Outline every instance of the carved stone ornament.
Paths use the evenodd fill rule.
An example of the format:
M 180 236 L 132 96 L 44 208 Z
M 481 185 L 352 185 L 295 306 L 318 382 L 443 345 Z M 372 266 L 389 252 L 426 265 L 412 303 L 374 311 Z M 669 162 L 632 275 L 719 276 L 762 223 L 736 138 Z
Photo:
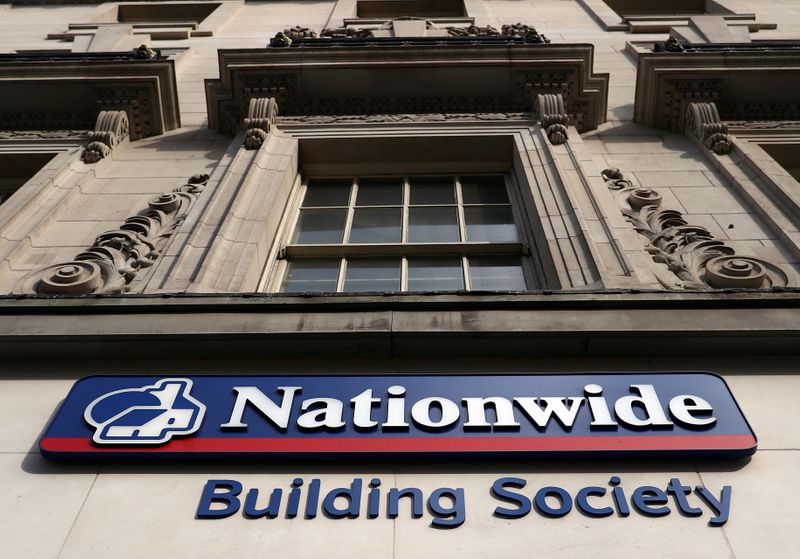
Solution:
M 269 46 L 274 47 L 287 47 L 291 45 L 294 40 L 301 39 L 314 39 L 318 38 L 317 33 L 306 27 L 297 26 L 285 29 L 281 32 L 279 32 L 273 37 L 270 40 Z
M 150 200 L 147 208 L 135 216 L 129 217 L 119 229 L 106 232 L 97 237 L 93 245 L 70 261 L 50 266 L 27 275 L 15 286 L 14 293 L 21 294 L 28 293 L 52 295 L 75 295 L 123 293 L 127 291 L 132 281 L 145 269 L 153 265 L 173 233 L 183 222 L 197 197 L 209 180 L 209 176 L 204 174 L 191 177 L 187 184 Z
M 551 42 L 545 36 L 539 33 L 531 26 L 520 23 L 509 25 L 503 25 L 500 31 L 490 25 L 483 27 L 472 25 L 462 27 L 450 26 L 438 28 L 432 21 L 414 17 L 399 17 L 387 22 L 380 27 L 381 31 L 393 31 L 393 20 L 420 20 L 425 22 L 425 31 L 442 29 L 445 37 L 506 37 L 521 40 L 525 43 L 538 44 L 543 44 Z M 376 29 L 347 27 L 329 28 L 323 29 L 318 36 L 307 28 L 295 27 L 279 33 L 269 41 L 271 47 L 289 47 L 296 39 L 368 39 L 385 36 L 380 33 L 375 33 Z
M 82 155 L 82 160 L 86 163 L 94 163 L 108 156 L 117 145 L 129 139 L 129 123 L 126 111 L 101 111 L 97 118 L 95 129 L 89 133 L 89 143 L 86 147 Z
M 373 36 L 372 30 L 368 29 L 360 29 L 349 27 L 339 27 L 337 28 L 326 28 L 322 30 L 319 36 L 320 39 L 335 39 L 358 38 L 372 38 Z
M 526 43 L 539 43 L 541 44 L 550 43 L 550 40 L 543 35 L 537 32 L 535 28 L 521 23 L 515 23 L 517 24 L 503 25 L 501 29 L 501 35 L 508 37 L 518 37 L 523 38 Z
M 685 123 L 687 133 L 691 133 L 708 149 L 719 155 L 729 154 L 733 146 L 732 138 L 728 134 L 728 126 L 721 121 L 715 103 L 690 103 L 687 108 Z
M 161 57 L 161 53 L 159 49 L 155 49 L 151 48 L 144 44 L 143 44 L 133 50 L 133 58 L 139 60 L 147 60 L 156 59 Z
M 549 140 L 554 145 L 559 145 L 565 143 L 568 138 L 567 129 L 566 127 L 569 123 L 569 118 L 565 111 L 562 94 L 539 94 L 537 97 L 537 106 L 539 118 Z
M 499 36 L 502 34 L 498 30 L 491 26 L 480 27 L 474 25 L 470 25 L 465 27 L 446 27 L 448 36 L 462 37 L 485 36 Z
M 294 115 L 277 117 L 276 122 L 283 124 L 329 124 L 340 123 L 353 124 L 376 123 L 421 123 L 462 121 L 466 122 L 473 121 L 498 121 L 521 120 L 529 121 L 534 119 L 532 113 L 518 112 L 502 113 L 424 113 L 390 114 L 346 115 Z
M 601 175 L 610 189 L 615 190 L 619 190 L 632 187 L 632 181 L 625 179 L 623 173 L 617 168 L 609 168 L 602 171 Z
M 248 116 L 244 120 L 244 125 L 246 130 L 244 142 L 244 148 L 251 150 L 259 149 L 262 145 L 275 122 L 278 112 L 278 106 L 275 98 L 251 98 L 248 111 Z
M 657 274 L 658 281 L 667 289 L 747 288 L 751 289 L 785 287 L 788 283 L 788 276 L 776 265 L 755 257 L 736 255 L 735 250 L 716 238 L 704 227 L 689 224 L 679 211 L 660 208 L 663 197 L 653 189 L 633 186 L 616 168 L 603 170 L 602 175 L 610 189 L 617 190 L 621 203 L 621 212 L 637 231 L 649 240 L 646 249 L 656 263 L 663 264 L 672 275 Z

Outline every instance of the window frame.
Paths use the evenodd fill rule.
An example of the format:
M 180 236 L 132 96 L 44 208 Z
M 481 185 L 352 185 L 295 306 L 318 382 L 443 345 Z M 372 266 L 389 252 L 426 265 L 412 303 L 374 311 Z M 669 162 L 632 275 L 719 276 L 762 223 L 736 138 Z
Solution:
M 513 172 L 423 172 L 400 175 L 395 173 L 354 173 L 333 175 L 298 175 L 278 231 L 276 249 L 272 251 L 258 290 L 283 295 L 293 294 L 281 291 L 290 258 L 316 259 L 323 258 L 340 259 L 335 294 L 354 295 L 380 291 L 358 292 L 344 290 L 348 258 L 400 258 L 400 289 L 391 293 L 417 293 L 426 291 L 408 291 L 408 259 L 416 257 L 459 257 L 464 288 L 459 290 L 441 290 L 442 293 L 466 291 L 473 291 L 468 257 L 493 256 L 519 256 L 527 291 L 538 289 L 538 277 L 530 258 L 529 241 L 531 236 L 525 227 L 524 216 L 520 210 L 521 201 Z M 382 178 L 403 178 L 403 199 L 401 219 L 401 243 L 345 243 L 351 230 L 356 203 L 359 179 L 377 179 Z M 438 177 L 453 178 L 456 191 L 455 204 L 441 207 L 455 207 L 458 213 L 459 241 L 412 243 L 407 242 L 410 201 L 409 179 L 415 177 Z M 295 232 L 308 184 L 311 180 L 336 180 L 351 179 L 346 221 L 341 244 L 291 244 L 291 238 Z M 510 206 L 518 241 L 467 241 L 464 207 Z M 508 204 L 463 204 L 461 176 L 502 176 L 508 200 Z M 440 207 L 434 204 L 419 207 Z M 378 205 L 369 207 L 399 207 Z

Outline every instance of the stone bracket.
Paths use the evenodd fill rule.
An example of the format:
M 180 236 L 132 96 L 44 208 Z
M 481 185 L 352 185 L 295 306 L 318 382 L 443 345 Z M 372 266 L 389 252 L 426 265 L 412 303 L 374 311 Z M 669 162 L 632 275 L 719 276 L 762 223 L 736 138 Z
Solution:
M 536 109 L 542 125 L 551 144 L 558 145 L 565 143 L 568 138 L 567 127 L 569 124 L 569 117 L 566 113 L 562 96 L 559 92 L 558 94 L 538 94 L 536 101 Z
M 721 121 L 716 105 L 712 102 L 707 103 L 692 103 L 688 105 L 685 120 L 685 129 L 686 133 L 696 138 L 703 146 L 719 155 L 729 154 L 733 146 L 732 138 L 728 134 L 728 126 Z
M 94 130 L 89 133 L 89 143 L 85 148 L 81 157 L 85 163 L 94 163 L 108 156 L 114 149 L 118 145 L 130 139 L 128 115 L 125 111 L 101 111 L 97 118 Z
M 275 98 L 265 98 L 251 98 L 249 104 L 248 115 L 244 120 L 244 126 L 246 131 L 243 145 L 247 149 L 251 150 L 258 149 L 262 146 L 273 126 L 278 113 L 278 105 Z

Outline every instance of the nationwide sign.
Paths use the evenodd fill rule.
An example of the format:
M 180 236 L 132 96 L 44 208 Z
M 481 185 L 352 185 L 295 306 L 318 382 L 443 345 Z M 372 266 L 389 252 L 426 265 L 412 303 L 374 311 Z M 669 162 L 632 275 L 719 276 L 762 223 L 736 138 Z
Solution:
M 354 455 L 477 454 L 614 456 L 640 454 L 747 456 L 755 453 L 757 440 L 723 379 L 710 373 L 600 373 L 596 374 L 297 376 L 92 376 L 76 382 L 39 443 L 43 455 L 53 458 L 88 457 L 174 457 Z

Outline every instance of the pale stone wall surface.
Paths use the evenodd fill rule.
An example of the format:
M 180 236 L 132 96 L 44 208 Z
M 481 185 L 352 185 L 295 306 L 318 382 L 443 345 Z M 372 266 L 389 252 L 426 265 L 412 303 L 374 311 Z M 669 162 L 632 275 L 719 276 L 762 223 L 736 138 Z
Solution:
M 80 194 L 68 197 L 55 215 L 46 220 L 25 240 L 29 248 L 6 256 L 0 274 L 0 290 L 7 292 L 26 274 L 37 268 L 68 260 L 90 245 L 98 233 L 114 228 L 142 208 L 150 195 L 166 192 L 195 174 L 208 173 L 217 181 L 226 173 L 224 154 L 232 139 L 208 130 L 203 79 L 218 78 L 217 49 L 263 47 L 276 32 L 298 24 L 316 30 L 337 25 L 354 9 L 351 2 L 243 2 L 229 0 L 220 8 L 212 37 L 150 41 L 151 46 L 175 52 L 182 128 L 164 135 L 128 144 L 116 149 L 109 160 L 76 171 L 92 173 L 93 180 L 80 184 Z M 466 3 L 477 24 L 499 27 L 506 23 L 521 22 L 533 25 L 554 43 L 588 42 L 594 45 L 594 72 L 609 72 L 608 122 L 581 137 L 594 155 L 593 172 L 616 166 L 635 184 L 654 189 L 664 197 L 662 206 L 682 212 L 690 223 L 704 227 L 739 253 L 759 257 L 786 268 L 791 276 L 798 270 L 798 255 L 787 249 L 775 231 L 767 228 L 756 211 L 721 175 L 704 152 L 684 136 L 632 123 L 636 63 L 625 49 L 627 41 L 663 41 L 664 34 L 635 34 L 605 31 L 579 1 L 539 0 L 532 2 L 502 1 Z M 0 21 L 0 52 L 43 49 L 69 49 L 73 43 L 45 39 L 48 34 L 64 31 L 68 24 L 91 21 L 107 11 L 110 4 L 95 6 L 24 7 L 3 5 Z M 755 13 L 759 21 L 780 23 L 776 30 L 764 30 L 751 34 L 754 40 L 797 38 L 800 10 L 792 1 L 763 0 L 745 3 L 748 13 Z M 643 239 L 626 241 L 626 250 L 643 279 L 649 272 L 641 271 Z M 151 285 L 148 289 L 183 290 L 188 287 L 185 276 Z M 235 283 L 208 288 L 215 291 L 252 289 L 253 281 L 245 284 Z M 244 252 L 240 258 L 252 258 L 252 253 Z M 745 9 L 731 2 L 731 9 Z M 203 197 L 213 197 L 212 188 Z
M 132 334 L 130 354 L 106 362 L 0 362 L 0 556 L 52 559 L 264 556 L 412 558 L 427 557 L 575 557 L 796 558 L 800 512 L 793 495 L 800 464 L 800 383 L 796 357 L 733 356 L 725 358 L 635 358 L 611 360 L 442 360 L 313 362 L 314 343 L 306 349 L 308 361 L 173 361 L 147 358 L 147 345 Z M 723 374 L 759 438 L 759 451 L 748 461 L 483 462 L 473 465 L 451 461 L 311 463 L 304 462 L 64 464 L 47 462 L 38 454 L 37 439 L 75 379 L 91 374 L 304 373 L 329 372 L 333 368 L 341 372 L 465 372 L 710 370 Z M 253 197 L 237 200 L 238 208 L 262 207 L 273 198 L 235 181 L 241 136 L 231 138 L 208 128 L 204 80 L 219 78 L 218 49 L 261 48 L 279 31 L 298 24 L 316 30 L 337 26 L 352 10 L 352 1 L 223 1 L 226 12 L 210 37 L 147 42 L 175 55 L 181 129 L 120 146 L 98 164 L 85 164 L 72 152 L 60 173 L 53 169 L 38 178 L 53 186 L 48 213 L 41 217 L 41 206 L 0 214 L 0 294 L 8 294 L 28 272 L 72 259 L 96 238 L 146 207 L 149 199 L 185 184 L 191 176 L 205 173 L 212 176 L 191 214 L 157 264 L 145 289 L 151 293 L 251 291 L 258 278 L 251 263 L 231 262 L 241 254 L 265 259 L 272 239 L 254 233 L 252 242 L 226 238 L 211 252 L 215 232 L 222 228 L 239 187 Z M 636 63 L 625 44 L 665 40 L 666 33 L 607 32 L 578 0 L 466 0 L 477 25 L 531 24 L 555 43 L 594 44 L 594 71 L 610 73 L 607 122 L 571 141 L 584 156 L 585 172 L 599 189 L 605 188 L 599 172 L 617 166 L 633 184 L 658 190 L 666 207 L 677 210 L 737 251 L 775 263 L 798 277 L 800 260 L 700 146 L 685 135 L 633 123 Z M 248 520 L 239 515 L 223 520 L 203 521 L 193 518 L 202 486 L 209 478 L 235 478 L 249 487 L 285 489 L 296 476 L 321 478 L 326 489 L 346 485 L 354 478 L 382 477 L 384 487 L 465 487 L 468 519 L 460 529 L 444 530 L 429 527 L 430 516 L 348 520 L 287 518 Z M 673 513 L 664 518 L 629 517 L 585 518 L 575 511 L 563 519 L 547 519 L 534 513 L 514 521 L 491 516 L 496 503 L 487 490 L 496 478 L 510 474 L 528 479 L 530 489 L 554 484 L 572 490 L 588 485 L 605 485 L 612 474 L 621 475 L 625 488 L 648 485 L 664 486 L 671 477 L 719 491 L 724 484 L 733 486 L 733 509 L 724 528 L 707 527 L 708 513 L 695 519 Z M 0 6 L 0 54 L 24 50 L 71 49 L 71 43 L 46 39 L 47 34 L 64 32 L 70 23 L 87 23 L 108 9 L 108 5 Z M 779 26 L 752 34 L 754 40 L 800 40 L 800 2 L 793 0 L 723 0 L 727 6 Z M 615 234 L 634 269 L 629 286 L 659 290 L 643 238 L 631 230 Z M 301 313 L 273 314 L 270 328 L 312 332 L 326 328 Z M 298 163 L 290 140 L 268 144 L 266 152 L 287 167 Z M 102 331 L 104 323 L 61 314 L 58 328 Z M 165 331 L 187 331 L 193 317 L 162 324 Z M 292 186 L 266 171 L 264 182 L 280 192 Z M 586 233 L 599 244 L 606 233 L 595 219 Z M 409 313 L 396 317 L 398 330 L 405 320 L 416 327 L 425 317 Z M 389 318 L 377 313 L 359 326 L 368 331 Z M 565 169 L 573 188 L 580 183 L 575 168 Z M 274 213 L 248 221 L 275 224 Z M 25 335 L 35 336 L 43 323 L 34 321 Z M 607 263 L 613 259 L 607 242 L 601 247 Z M 738 310 L 739 320 L 748 325 L 747 310 Z M 614 195 L 608 194 L 607 206 L 616 212 Z M 507 328 L 525 322 L 509 316 Z M 552 151 L 567 160 L 566 147 Z M 618 213 L 611 229 L 624 223 Z M 31 231 L 25 224 L 42 217 Z M 229 273 L 214 276 L 223 265 Z M 22 327 L 9 320 L 8 330 Z M 667 339 L 662 355 L 671 353 Z
M 37 454 L 36 440 L 75 378 L 94 373 L 212 373 L 231 370 L 231 362 L 164 362 L 147 366 L 110 362 L 5 364 L 0 382 L 0 419 L 6 427 L 0 437 L 0 505 L 5 513 L 0 528 L 4 552 L 8 557 L 67 558 L 120 557 L 126 559 L 157 557 L 216 556 L 231 554 L 246 558 L 289 553 L 298 557 L 402 557 L 439 556 L 448 558 L 497 556 L 520 558 L 536 553 L 556 557 L 572 557 L 589 554 L 593 557 L 714 557 L 787 559 L 796 556 L 798 513 L 791 492 L 800 461 L 799 411 L 794 401 L 800 387 L 793 360 L 716 358 L 591 360 L 591 370 L 715 370 L 723 375 L 759 438 L 759 450 L 750 460 L 612 460 L 559 462 L 482 460 L 471 463 L 444 458 L 405 462 L 356 460 L 333 463 L 312 461 L 168 463 L 140 462 L 110 463 L 50 463 Z M 283 507 L 278 518 L 249 520 L 239 513 L 223 520 L 197 520 L 194 516 L 202 487 L 209 478 L 235 479 L 264 493 L 282 487 L 285 494 L 294 477 L 321 479 L 323 490 L 348 486 L 354 478 L 381 478 L 383 488 L 418 486 L 425 496 L 440 486 L 465 489 L 467 521 L 456 529 L 430 528 L 430 512 L 414 520 L 403 507 L 398 519 L 367 519 L 363 512 L 357 519 L 285 518 Z M 673 476 L 690 486 L 703 485 L 717 493 L 725 484 L 733 487 L 730 519 L 721 529 L 708 526 L 708 508 L 701 517 L 685 517 L 674 511 L 666 517 L 649 518 L 632 511 L 629 517 L 586 518 L 575 511 L 558 520 L 533 513 L 513 521 L 491 515 L 500 502 L 490 496 L 490 485 L 502 475 L 527 479 L 526 496 L 549 484 L 565 488 L 572 494 L 586 485 L 607 486 L 610 476 L 619 475 L 628 494 L 639 485 L 665 486 Z M 255 373 L 399 372 L 586 371 L 586 362 L 557 360 L 485 362 L 434 359 L 410 362 L 342 361 L 330 368 L 309 361 L 241 362 L 240 370 Z

